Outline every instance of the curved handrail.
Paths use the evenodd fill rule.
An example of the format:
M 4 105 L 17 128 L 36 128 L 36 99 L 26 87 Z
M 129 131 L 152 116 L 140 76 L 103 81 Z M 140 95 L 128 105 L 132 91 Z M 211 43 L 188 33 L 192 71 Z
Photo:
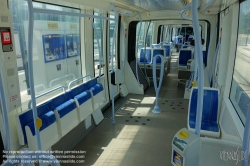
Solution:
M 63 89 L 64 94 L 65 92 L 65 88 L 62 86 L 58 86 L 60 87 L 57 87 L 48 91 L 41 94 L 35 97 L 35 99 L 39 98 L 46 95 L 59 89 Z M 28 109 L 31 109 L 31 99 L 28 104 Z
M 75 75 L 72 73 L 67 75 L 66 75 L 62 77 L 56 78 L 50 81 L 49 86 L 52 87 L 52 83 L 64 78 L 66 78 L 72 75 L 73 77 L 73 79 L 75 79 Z
M 159 94 L 160 89 L 162 84 L 164 73 L 164 55 L 157 54 L 153 59 L 153 78 L 154 86 L 156 94 L 156 100 L 154 108 L 152 111 L 154 113 L 161 113 L 161 111 L 158 104 Z M 161 62 L 160 77 L 159 83 L 157 86 L 156 70 L 156 60 L 157 58 L 161 58 Z
M 68 90 L 72 89 L 71 88 L 71 85 L 76 82 L 80 80 L 89 76 L 91 78 L 93 77 L 89 74 L 84 76 L 83 76 L 74 80 L 70 82 L 68 86 Z

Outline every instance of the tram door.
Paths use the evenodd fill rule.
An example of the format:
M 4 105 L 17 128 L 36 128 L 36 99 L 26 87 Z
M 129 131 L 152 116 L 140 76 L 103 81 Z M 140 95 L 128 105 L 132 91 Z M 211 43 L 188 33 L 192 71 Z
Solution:
M 114 47 L 112 47 L 113 43 L 113 35 L 115 27 L 115 21 L 111 20 L 109 20 L 108 23 L 108 34 L 107 39 L 108 37 L 107 43 L 108 41 L 107 53 L 107 61 L 108 73 L 109 87 L 110 101 L 111 99 L 111 93 L 112 95 L 111 86 L 112 86 L 111 81 L 112 63 L 112 54 L 115 53 L 113 59 L 113 63 L 114 69 L 119 69 L 119 65 L 118 50 L 116 46 L 118 46 L 118 35 L 119 31 L 118 30 L 119 28 L 116 29 L 116 42 Z M 114 97 L 118 96 L 119 94 L 119 85 L 115 85 L 114 88 Z M 109 15 L 110 18 L 115 18 L 115 15 L 111 13 Z M 114 50 L 111 49 L 114 48 Z

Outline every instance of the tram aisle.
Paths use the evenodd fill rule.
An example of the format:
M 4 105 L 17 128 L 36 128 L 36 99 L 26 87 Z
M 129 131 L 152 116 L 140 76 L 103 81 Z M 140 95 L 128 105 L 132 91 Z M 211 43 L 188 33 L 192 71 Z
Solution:
M 78 145 L 73 148 L 73 150 L 82 150 L 86 151 L 85 158 L 85 163 L 80 165 L 93 165 L 97 166 L 101 165 L 108 166 L 150 166 L 154 165 L 161 166 L 170 166 L 171 156 L 171 143 L 174 136 L 179 129 L 187 126 L 187 116 L 188 100 L 183 100 L 184 88 L 177 87 L 177 68 L 176 66 L 178 58 L 177 53 L 172 60 L 170 73 L 164 78 L 163 84 L 160 93 L 159 106 L 163 112 L 160 114 L 154 114 L 150 111 L 153 109 L 155 100 L 155 94 L 153 85 L 146 91 L 145 95 L 138 95 L 130 94 L 126 102 L 116 114 L 116 124 L 114 125 L 110 123 L 110 119 L 105 119 L 91 131 L 88 134 Z M 69 164 L 61 164 L 64 165 L 71 165 Z

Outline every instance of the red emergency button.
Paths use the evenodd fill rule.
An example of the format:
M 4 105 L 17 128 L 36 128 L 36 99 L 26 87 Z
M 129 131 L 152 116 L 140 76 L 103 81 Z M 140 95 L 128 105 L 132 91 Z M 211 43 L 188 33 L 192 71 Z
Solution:
M 12 43 L 11 38 L 11 36 L 10 31 L 2 31 L 1 33 L 2 43 L 3 45 L 7 45 Z

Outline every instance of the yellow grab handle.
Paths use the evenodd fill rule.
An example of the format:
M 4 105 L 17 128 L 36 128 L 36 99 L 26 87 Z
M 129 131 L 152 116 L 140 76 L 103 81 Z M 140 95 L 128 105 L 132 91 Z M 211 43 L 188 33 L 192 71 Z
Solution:
M 42 126 L 42 121 L 38 116 L 36 119 L 36 129 L 39 130 Z
M 185 139 L 189 137 L 189 133 L 187 132 L 182 130 L 182 131 L 179 132 L 178 135 L 181 139 Z

